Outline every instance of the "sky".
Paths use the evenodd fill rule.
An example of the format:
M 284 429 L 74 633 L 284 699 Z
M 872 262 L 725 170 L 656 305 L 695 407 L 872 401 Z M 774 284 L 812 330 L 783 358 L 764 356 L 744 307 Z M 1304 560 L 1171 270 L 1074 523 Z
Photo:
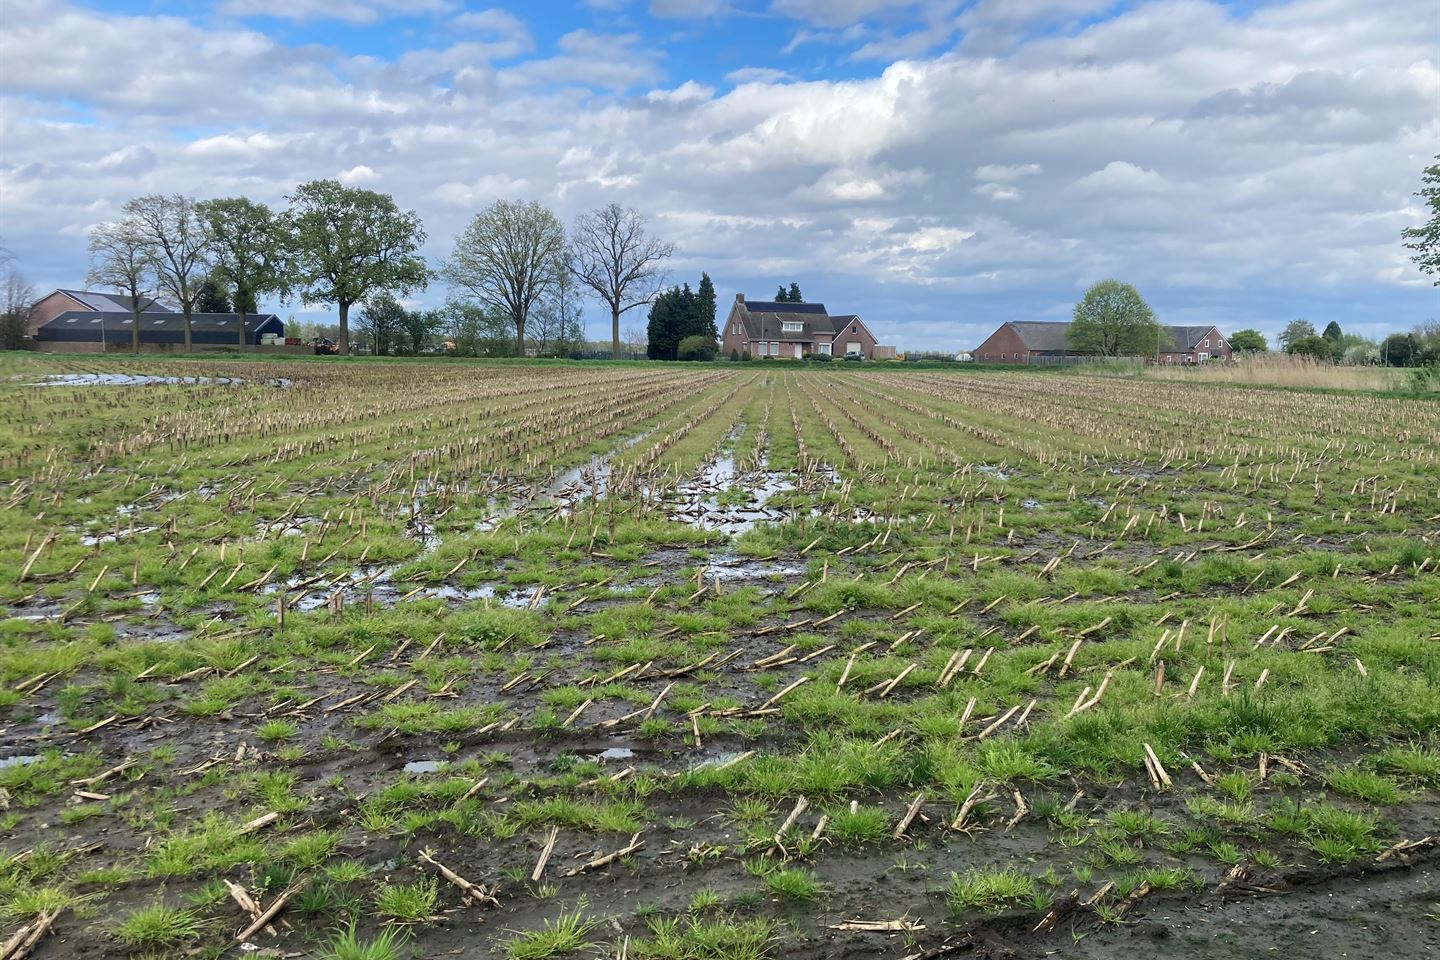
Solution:
M 738 292 L 761 299 L 793 281 L 836 314 L 859 313 L 881 341 L 906 349 L 969 350 L 1005 320 L 1065 320 L 1088 284 L 1110 277 L 1134 283 L 1164 322 L 1277 332 L 1296 317 L 1375 337 L 1440 316 L 1440 291 L 1412 265 L 1399 232 L 1426 219 L 1415 191 L 1440 148 L 1440 5 L 1431 0 L 1153 0 L 497 0 L 220 0 L 216 2 L 0 0 L 0 240 L 38 291 L 84 282 L 87 232 L 137 194 L 178 192 L 199 198 L 243 195 L 281 207 L 297 183 L 324 177 L 386 193 L 424 218 L 427 260 L 438 268 L 467 220 L 498 198 L 541 201 L 565 221 L 611 200 L 644 213 L 654 234 L 674 244 L 673 281 L 713 277 L 723 307 Z M 269 303 L 283 319 L 326 320 L 333 307 Z M 608 317 L 596 303 L 586 313 L 589 335 L 608 338 Z M 438 306 L 448 293 L 438 280 L 412 303 Z M 643 307 L 623 317 L 622 326 L 644 327 Z

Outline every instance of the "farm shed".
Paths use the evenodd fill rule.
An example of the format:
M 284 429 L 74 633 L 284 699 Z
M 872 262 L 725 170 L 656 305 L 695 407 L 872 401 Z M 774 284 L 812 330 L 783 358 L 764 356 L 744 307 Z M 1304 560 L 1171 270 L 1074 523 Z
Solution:
M 60 352 L 87 352 L 105 349 L 124 350 L 131 346 L 133 317 L 129 311 L 90 311 L 72 310 L 60 314 L 40 325 L 35 332 L 35 346 L 39 349 Z M 236 348 L 238 343 L 240 315 L 232 313 L 196 313 L 191 318 L 192 345 L 198 349 Z M 163 351 L 184 348 L 184 320 L 180 312 L 142 312 L 140 331 L 142 349 Z M 250 347 L 258 346 L 264 334 L 284 335 L 284 323 L 274 314 L 253 314 L 244 318 L 245 343 Z
M 90 312 L 121 312 L 129 314 L 131 307 L 130 298 L 121 294 L 60 288 L 37 301 L 33 307 L 27 321 L 26 338 L 34 338 L 39 327 L 65 313 L 73 311 Z M 146 298 L 143 303 L 142 312 L 147 313 L 175 313 L 173 309 L 153 299 Z
M 985 363 L 1018 364 L 1039 364 L 1059 362 L 1089 355 L 1071 349 L 1067 336 L 1069 322 L 1013 321 L 1003 324 L 973 351 L 974 360 Z M 1228 341 L 1214 325 L 1175 326 L 1163 324 L 1161 328 L 1168 341 L 1162 339 L 1162 348 L 1157 358 L 1161 364 L 1188 364 L 1203 363 L 1210 359 L 1227 359 L 1232 355 Z

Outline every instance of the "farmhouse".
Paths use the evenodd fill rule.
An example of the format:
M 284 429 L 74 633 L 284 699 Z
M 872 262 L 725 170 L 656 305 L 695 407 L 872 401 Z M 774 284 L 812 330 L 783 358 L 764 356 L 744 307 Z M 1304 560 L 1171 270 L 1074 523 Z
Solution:
M 128 298 L 121 295 L 61 289 L 37 301 L 27 331 L 36 349 L 51 352 L 95 352 L 130 349 L 134 319 Z M 181 313 L 152 299 L 144 304 L 140 317 L 140 337 L 142 348 L 147 351 L 166 351 L 184 348 L 184 321 Z M 191 339 L 193 348 L 200 351 L 238 347 L 241 319 L 236 313 L 193 313 L 191 319 Z M 243 321 L 246 347 L 258 347 L 269 333 L 283 339 L 285 324 L 274 314 L 248 314 Z
M 749 354 L 756 357 L 802 358 L 810 355 L 855 356 L 869 360 L 894 355 L 893 347 L 877 346 L 875 337 L 857 315 L 830 316 L 822 303 L 746 301 L 742 292 L 736 297 L 722 332 L 722 352 L 724 356 Z
M 1003 324 L 973 351 L 974 360 L 982 363 L 1031 364 L 1057 363 L 1087 355 L 1072 349 L 1067 339 L 1068 322 L 1011 321 Z M 1227 359 L 1233 354 L 1228 341 L 1214 325 L 1179 326 L 1162 324 L 1162 343 L 1156 361 L 1163 364 L 1198 364 L 1213 359 Z

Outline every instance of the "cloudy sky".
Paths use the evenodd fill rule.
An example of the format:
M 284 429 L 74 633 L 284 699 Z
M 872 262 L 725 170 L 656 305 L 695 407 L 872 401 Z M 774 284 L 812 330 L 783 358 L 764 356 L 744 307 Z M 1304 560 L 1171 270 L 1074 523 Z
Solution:
M 1440 293 L 1410 265 L 1398 233 L 1423 217 L 1413 192 L 1440 145 L 1440 5 L 1431 0 L 1154 0 L 506 0 L 472 5 L 453 0 L 140 0 L 106 3 L 0 0 L 0 237 L 37 288 L 80 284 L 85 272 L 85 233 L 136 194 L 177 191 L 203 198 L 242 194 L 279 205 L 297 182 L 325 176 L 389 193 L 425 219 L 428 257 L 438 264 L 467 218 L 498 197 L 542 200 L 564 219 L 612 199 L 645 212 L 655 232 L 676 243 L 675 279 L 712 275 L 723 298 L 767 296 L 791 279 L 834 312 L 860 312 L 883 341 L 911 348 L 969 348 L 1005 319 L 1063 319 L 1087 284 L 1111 276 L 1134 282 L 1166 322 L 1254 326 L 1272 334 L 1296 316 L 1374 335 L 1440 316 Z M 284 315 L 318 319 L 326 309 L 271 305 Z M 595 310 L 588 328 L 597 337 L 609 326 Z M 436 285 L 420 301 L 444 300 Z

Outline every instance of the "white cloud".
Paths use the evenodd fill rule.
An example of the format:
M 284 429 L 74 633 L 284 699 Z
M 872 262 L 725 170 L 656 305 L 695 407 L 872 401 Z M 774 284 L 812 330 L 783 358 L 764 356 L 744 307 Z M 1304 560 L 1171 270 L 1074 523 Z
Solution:
M 420 16 L 440 13 L 450 9 L 451 4 L 445 0 L 223 0 L 219 8 L 222 13 L 238 17 L 265 16 L 301 21 L 335 20 L 358 24 L 363 24 L 398 16 Z
M 111 14 L 52 0 L 6 0 L 6 30 L 0 33 L 0 202 L 7 241 L 36 285 L 74 284 L 84 272 L 84 231 L 138 193 L 176 190 L 201 197 L 244 194 L 275 205 L 301 180 L 339 175 L 389 193 L 424 217 L 436 259 L 473 212 L 500 196 L 546 201 L 564 218 L 611 199 L 641 208 L 679 249 L 676 276 L 708 270 L 722 286 L 795 276 L 809 292 L 891 328 L 902 345 L 949 328 L 970 337 L 995 318 L 1061 316 L 1079 284 L 1109 274 L 1136 282 L 1169 319 L 1205 314 L 1249 327 L 1289 308 L 1284 297 L 1323 289 L 1335 304 L 1374 304 L 1378 295 L 1423 296 L 1397 238 L 1420 215 L 1411 195 L 1440 135 L 1440 76 L 1432 43 L 1440 18 L 1430 0 L 1394 0 L 1384 13 L 1342 0 L 1291 0 L 1244 15 L 1202 0 L 1149 2 L 1082 29 L 1087 5 L 1032 1 L 1018 28 L 1005 27 L 1004 7 L 976 4 L 960 48 L 854 79 L 800 81 L 767 68 L 733 70 L 722 94 L 693 78 L 642 36 L 576 31 L 524 62 L 505 64 L 495 45 L 533 41 L 522 24 L 486 10 L 460 16 L 449 45 L 414 50 L 392 61 L 285 43 L 239 25 L 202 27 L 179 17 Z M 848 14 L 920 16 L 919 7 L 858 2 Z M 785 4 L 830 30 L 822 4 Z M 975 46 L 983 14 L 1004 44 Z M 1026 40 L 1033 19 L 1070 26 Z M 975 297 L 970 320 L 945 312 Z
M 340 172 L 336 177 L 340 182 L 348 186 L 370 186 L 380 181 L 380 175 L 371 167 L 361 164 Z

